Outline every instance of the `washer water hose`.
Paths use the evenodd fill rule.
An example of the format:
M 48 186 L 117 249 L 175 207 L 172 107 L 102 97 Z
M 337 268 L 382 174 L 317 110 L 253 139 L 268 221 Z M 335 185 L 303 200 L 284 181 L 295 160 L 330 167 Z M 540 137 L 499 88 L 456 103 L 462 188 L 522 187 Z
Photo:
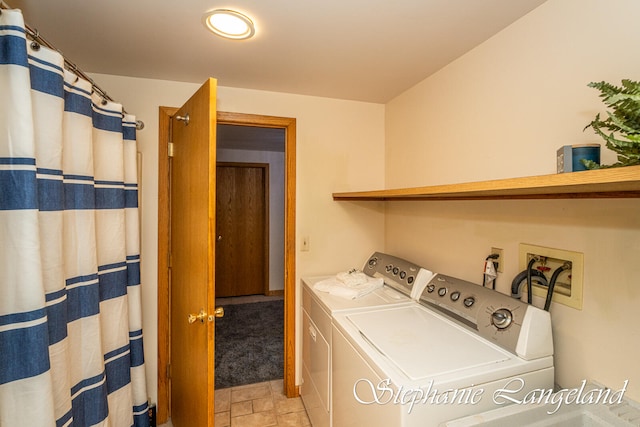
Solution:
M 534 256 L 529 261 L 526 269 L 517 275 L 512 282 L 511 291 L 511 296 L 517 299 L 521 299 L 521 288 L 526 282 L 527 288 L 527 303 L 532 304 L 532 282 L 535 281 L 541 286 L 548 288 L 548 283 L 545 275 L 540 271 L 536 269 L 533 269 L 533 264 L 538 261 L 540 261 L 540 257 Z
M 545 311 L 549 311 L 552 298 L 556 281 L 559 276 L 563 271 L 571 269 L 571 263 L 565 263 L 554 271 L 550 280 L 545 303 L 544 308 Z
M 526 269 L 527 273 L 527 302 L 528 304 L 532 304 L 532 277 L 531 279 L 532 272 L 532 268 L 534 263 L 539 260 L 538 258 L 534 256 L 529 262 Z
M 527 283 L 528 270 L 524 270 L 516 276 L 512 282 L 511 289 L 511 295 L 513 298 L 520 299 L 522 295 L 521 291 L 523 286 Z M 538 270 L 534 269 L 530 271 L 532 284 L 535 283 L 541 286 L 546 288 L 548 287 L 548 283 L 545 275 Z

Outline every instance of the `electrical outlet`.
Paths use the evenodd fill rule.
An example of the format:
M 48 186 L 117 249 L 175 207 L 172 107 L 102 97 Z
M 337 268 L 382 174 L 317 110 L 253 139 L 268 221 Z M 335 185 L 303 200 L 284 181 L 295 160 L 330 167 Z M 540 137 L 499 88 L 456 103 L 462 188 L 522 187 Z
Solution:
M 504 267 L 503 269 L 504 263 L 503 249 L 499 248 L 492 247 L 491 250 L 490 254 L 497 254 L 498 258 L 492 261 L 497 264 L 496 268 L 496 272 L 503 273 Z
M 543 273 L 549 283 L 554 272 L 560 267 L 569 262 L 570 270 L 564 271 L 557 276 L 552 301 L 572 307 L 581 310 L 582 306 L 583 277 L 584 255 L 578 252 L 557 249 L 521 243 L 519 246 L 519 264 L 522 271 L 526 270 L 528 264 L 532 258 L 536 258 L 533 268 Z M 533 282 L 533 295 L 546 298 L 548 288 Z

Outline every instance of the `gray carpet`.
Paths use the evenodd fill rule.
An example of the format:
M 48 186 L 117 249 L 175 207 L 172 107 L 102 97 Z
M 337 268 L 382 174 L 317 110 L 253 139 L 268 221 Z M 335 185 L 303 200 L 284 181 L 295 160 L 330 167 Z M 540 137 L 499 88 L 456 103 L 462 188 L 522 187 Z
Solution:
M 223 306 L 225 310 L 224 317 L 216 319 L 215 332 L 215 388 L 218 389 L 273 380 L 283 378 L 284 366 L 284 300 L 253 303 L 228 305 Z

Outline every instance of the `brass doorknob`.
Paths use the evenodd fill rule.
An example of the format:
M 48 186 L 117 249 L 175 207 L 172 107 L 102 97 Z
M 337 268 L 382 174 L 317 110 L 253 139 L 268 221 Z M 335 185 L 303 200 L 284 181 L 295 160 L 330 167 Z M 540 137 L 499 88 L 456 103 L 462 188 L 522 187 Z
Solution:
M 207 313 L 203 310 L 205 309 L 201 309 L 199 313 L 197 315 L 195 314 L 188 314 L 188 323 L 190 324 L 195 323 L 197 319 L 198 320 L 202 323 L 204 323 L 205 319 L 207 319 Z
M 215 317 L 219 318 L 224 317 L 225 312 L 223 307 L 217 307 L 214 312 Z

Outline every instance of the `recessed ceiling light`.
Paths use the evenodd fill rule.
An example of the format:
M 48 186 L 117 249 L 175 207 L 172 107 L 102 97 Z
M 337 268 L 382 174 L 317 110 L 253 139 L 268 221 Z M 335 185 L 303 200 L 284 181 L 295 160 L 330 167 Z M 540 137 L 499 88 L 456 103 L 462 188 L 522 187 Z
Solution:
M 214 33 L 224 38 L 240 40 L 252 37 L 255 33 L 255 28 L 252 20 L 243 14 L 236 11 L 225 9 L 218 9 L 205 13 L 203 17 L 203 22 L 207 28 Z

